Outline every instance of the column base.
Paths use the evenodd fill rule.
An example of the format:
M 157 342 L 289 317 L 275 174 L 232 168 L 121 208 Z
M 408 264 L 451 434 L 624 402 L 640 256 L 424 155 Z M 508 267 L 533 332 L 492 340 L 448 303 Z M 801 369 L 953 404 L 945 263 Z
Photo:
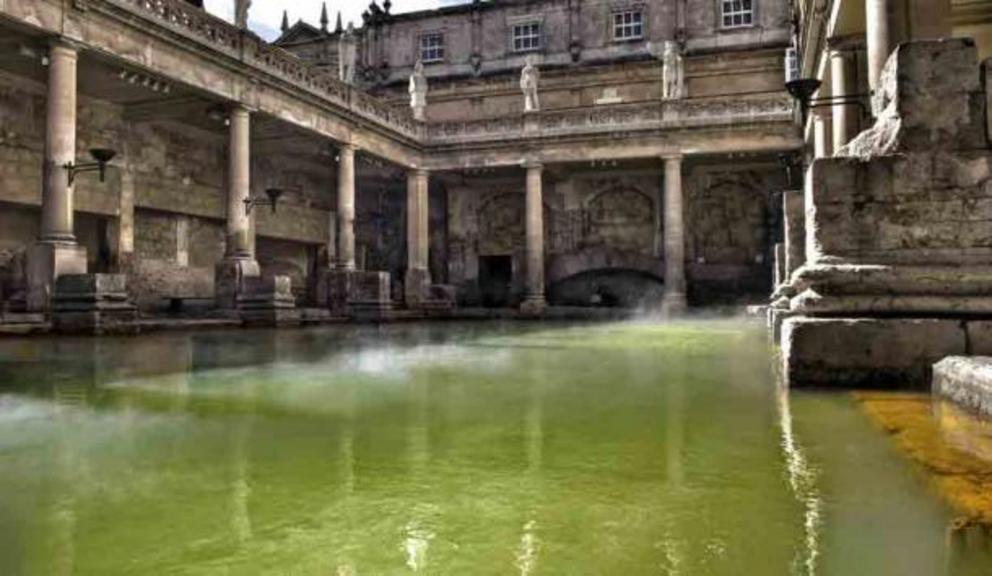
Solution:
M 406 271 L 404 285 L 404 300 L 407 308 L 412 309 L 419 309 L 423 308 L 430 296 L 430 286 L 431 280 L 429 271 L 424 269 L 410 269 Z
M 660 311 L 663 318 L 673 318 L 686 315 L 688 308 L 685 294 L 680 292 L 674 292 L 670 293 L 666 292 L 663 296 Z
M 374 272 L 342 269 L 326 271 L 326 288 L 328 296 L 328 305 L 333 315 L 358 317 L 365 319 L 373 319 L 382 317 L 392 309 L 390 273 L 384 272 Z
M 56 288 L 57 279 L 64 275 L 87 274 L 87 255 L 85 247 L 73 242 L 53 242 L 41 241 L 28 248 L 26 273 L 28 286 L 26 307 L 29 312 L 45 312 L 51 309 L 51 300 Z
M 227 257 L 217 263 L 215 270 L 215 291 L 216 307 L 227 310 L 233 310 L 238 308 L 238 296 L 245 292 L 245 283 L 248 278 L 261 278 L 260 266 L 257 261 L 251 258 Z
M 58 278 L 52 300 L 52 326 L 55 331 L 62 333 L 99 335 L 112 334 L 133 334 L 139 332 L 137 309 L 128 296 L 126 288 L 126 276 L 118 274 L 66 274 Z
M 520 304 L 520 314 L 526 317 L 539 317 L 543 316 L 547 309 L 547 302 L 544 295 L 530 295 Z
M 301 320 L 300 314 L 295 305 L 295 298 L 292 293 L 292 283 L 289 276 L 275 276 L 273 277 L 250 277 L 245 279 L 243 292 L 237 296 L 237 303 L 240 316 L 245 325 L 276 326 L 288 326 L 300 324 Z

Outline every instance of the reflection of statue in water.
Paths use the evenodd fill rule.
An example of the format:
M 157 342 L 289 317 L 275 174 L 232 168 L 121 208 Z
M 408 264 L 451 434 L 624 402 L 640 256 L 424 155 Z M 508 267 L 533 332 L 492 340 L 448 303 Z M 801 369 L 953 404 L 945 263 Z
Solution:
M 413 111 L 414 118 L 419 121 L 425 121 L 425 111 L 427 102 L 428 82 L 424 72 L 424 67 L 422 61 L 418 59 L 414 67 L 414 71 L 410 78 L 409 88 L 411 107 Z
M 238 28 L 244 29 L 248 29 L 248 13 L 251 6 L 251 0 L 235 0 L 235 23 Z
M 525 113 L 536 112 L 540 110 L 540 105 L 538 92 L 539 88 L 539 71 L 535 65 L 532 58 L 528 57 L 525 65 L 521 73 L 520 86 L 525 98 Z
M 684 97 L 684 61 L 677 43 L 673 41 L 666 41 L 664 47 L 663 58 L 663 99 L 669 100 L 676 99 L 680 99 Z
M 353 23 L 349 22 L 346 31 L 339 36 L 339 79 L 349 84 L 354 83 L 355 77 L 357 58 L 357 43 Z

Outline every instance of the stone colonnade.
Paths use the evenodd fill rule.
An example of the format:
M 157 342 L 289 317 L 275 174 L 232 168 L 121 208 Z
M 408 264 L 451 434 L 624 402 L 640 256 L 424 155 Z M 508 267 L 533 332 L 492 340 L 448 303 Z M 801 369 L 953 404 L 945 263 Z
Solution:
M 52 42 L 50 56 L 41 234 L 29 254 L 29 297 L 35 310 L 48 310 L 56 279 L 63 274 L 86 274 L 86 250 L 77 243 L 73 231 L 74 198 L 67 165 L 76 161 L 77 76 L 78 47 L 60 40 Z M 251 129 L 253 112 L 239 103 L 228 108 L 228 174 L 225 213 L 225 249 L 223 259 L 217 264 L 215 278 L 216 301 L 219 308 L 236 309 L 246 302 L 246 291 L 268 290 L 269 297 L 288 294 L 288 287 L 276 282 L 274 287 L 263 282 L 254 251 L 253 228 L 249 208 L 254 200 L 251 194 Z M 406 305 L 416 309 L 429 301 L 432 281 L 429 269 L 429 171 L 423 167 L 407 166 L 407 269 L 405 281 Z M 664 254 L 666 263 L 665 294 L 662 306 L 667 313 L 678 313 L 686 309 L 684 227 L 681 156 L 662 157 L 664 165 Z M 526 272 L 524 312 L 541 313 L 546 306 L 544 220 L 544 165 L 537 160 L 523 164 L 525 186 Z M 347 142 L 339 144 L 336 213 L 327 242 L 333 258 L 327 273 L 356 273 L 355 220 L 355 146 Z M 263 300 L 257 297 L 251 301 L 258 305 Z

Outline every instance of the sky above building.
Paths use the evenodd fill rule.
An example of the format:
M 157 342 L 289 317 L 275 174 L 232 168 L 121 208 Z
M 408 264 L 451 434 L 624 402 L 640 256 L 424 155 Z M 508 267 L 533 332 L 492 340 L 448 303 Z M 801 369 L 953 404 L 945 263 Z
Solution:
M 253 0 L 249 13 L 249 27 L 263 38 L 272 40 L 278 37 L 284 9 L 288 12 L 290 26 L 298 20 L 303 20 L 315 26 L 319 26 L 321 7 L 325 0 Z M 331 27 L 333 28 L 338 12 L 342 14 L 343 24 L 353 21 L 356 27 L 361 26 L 361 14 L 367 7 L 370 2 L 362 0 L 326 0 Z M 392 13 L 398 13 L 437 8 L 442 6 L 466 3 L 471 0 L 393 0 Z M 229 21 L 233 20 L 234 0 L 205 0 L 205 5 L 208 11 Z

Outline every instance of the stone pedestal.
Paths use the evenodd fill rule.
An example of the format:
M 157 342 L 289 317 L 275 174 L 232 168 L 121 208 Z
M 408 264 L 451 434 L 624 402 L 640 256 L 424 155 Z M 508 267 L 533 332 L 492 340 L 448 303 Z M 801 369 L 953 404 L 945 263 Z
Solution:
M 121 333 L 136 333 L 138 330 L 136 306 L 129 300 L 126 289 L 126 276 L 116 274 L 66 274 L 58 278 L 52 300 L 52 324 L 55 331 L 62 333 L 90 334 L 97 335 Z
M 238 298 L 245 290 L 246 280 L 252 278 L 258 278 L 262 275 L 258 262 L 253 259 L 245 258 L 225 258 L 218 263 L 215 268 L 215 296 L 217 308 L 228 310 L 238 309 Z
M 237 297 L 237 305 L 241 318 L 245 325 L 279 326 L 290 325 L 298 325 L 301 320 L 299 312 L 295 306 L 295 298 L 292 293 L 292 286 L 291 279 L 287 276 L 276 276 L 272 277 L 253 277 L 245 278 L 243 282 L 243 290 Z
M 791 386 L 927 387 L 931 365 L 947 355 L 972 353 L 984 339 L 970 331 L 992 312 L 992 248 L 988 241 L 988 223 L 992 221 L 992 153 L 984 136 L 985 95 L 980 84 L 976 50 L 971 40 L 919 41 L 901 45 L 886 64 L 875 96 L 879 119 L 834 156 L 815 160 L 809 171 L 805 199 L 805 262 L 792 277 L 788 316 L 782 330 L 781 342 L 785 376 Z
M 429 271 L 425 269 L 410 269 L 406 271 L 404 282 L 404 297 L 407 308 L 414 309 L 422 308 L 430 297 L 431 280 Z
M 378 319 L 393 309 L 391 295 L 391 278 L 388 272 L 372 272 L 353 270 L 331 270 L 326 277 L 329 308 L 335 316 L 349 316 L 361 319 Z
M 27 255 L 27 281 L 28 285 L 27 308 L 29 312 L 43 312 L 49 310 L 51 298 L 55 291 L 57 279 L 64 275 L 79 275 L 87 273 L 87 256 L 85 248 L 75 243 L 39 242 L 29 248 Z

